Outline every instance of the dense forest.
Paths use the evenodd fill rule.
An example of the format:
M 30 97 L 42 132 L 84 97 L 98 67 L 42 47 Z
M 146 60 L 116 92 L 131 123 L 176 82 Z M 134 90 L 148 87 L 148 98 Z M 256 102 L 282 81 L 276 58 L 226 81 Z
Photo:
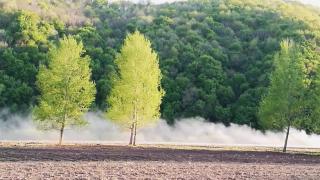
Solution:
M 0 2 L 0 108 L 9 108 L 11 112 L 28 113 L 38 102 L 39 91 L 35 83 L 40 64 L 48 65 L 49 51 L 64 35 L 73 35 L 78 41 L 82 41 L 87 55 L 91 58 L 92 78 L 96 85 L 97 91 L 95 103 L 90 109 L 95 110 L 108 110 L 107 100 L 112 87 L 111 78 L 116 69 L 114 60 L 127 34 L 138 30 L 150 39 L 153 47 L 159 55 L 160 67 L 163 75 L 162 86 L 166 92 L 161 107 L 161 116 L 171 124 L 176 119 L 199 116 L 213 122 L 245 124 L 257 129 L 264 129 L 263 125 L 258 121 L 258 114 L 259 104 L 270 83 L 270 74 L 273 69 L 274 56 L 280 49 L 280 42 L 285 38 L 290 38 L 302 45 L 305 68 L 305 83 L 311 82 L 318 62 L 320 38 L 320 11 L 313 7 L 309 7 L 295 2 L 278 0 L 192 0 L 167 4 L 155 5 L 148 3 L 135 4 L 123 1 L 109 3 L 105 0 L 47 0 L 5 0 Z M 309 124 L 301 124 L 301 128 L 311 132 L 316 132 Z

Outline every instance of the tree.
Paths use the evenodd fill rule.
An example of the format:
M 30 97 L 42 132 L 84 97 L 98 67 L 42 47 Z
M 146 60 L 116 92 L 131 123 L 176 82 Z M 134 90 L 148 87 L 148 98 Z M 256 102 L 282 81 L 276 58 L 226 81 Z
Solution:
M 110 106 L 107 113 L 107 117 L 125 127 L 130 127 L 131 132 L 129 145 L 135 145 L 136 141 L 136 132 L 138 127 L 156 122 L 160 116 L 160 106 L 164 91 L 160 85 L 161 77 L 161 72 L 159 68 L 158 55 L 152 50 L 150 41 L 146 39 L 143 35 L 136 31 L 126 37 L 125 41 L 120 53 L 116 58 L 115 62 L 118 69 L 118 73 L 115 77 L 113 83 L 113 89 L 111 90 L 111 94 L 107 101 Z
M 9 44 L 12 45 L 17 44 L 15 45 L 26 46 L 36 46 L 37 43 L 46 43 L 48 36 L 50 36 L 54 35 L 54 31 L 53 26 L 48 23 L 44 22 L 42 22 L 40 17 L 36 14 L 31 12 L 25 11 L 20 11 L 16 13 L 12 23 L 8 26 L 8 36 Z
M 294 125 L 294 121 L 298 120 L 303 110 L 303 98 L 304 82 L 303 65 L 298 47 L 290 40 L 285 40 L 281 42 L 281 49 L 279 53 L 275 56 L 274 63 L 275 69 L 271 75 L 271 83 L 266 96 L 263 99 L 260 105 L 259 113 L 261 126 L 265 128 L 271 128 L 282 131 L 286 128 L 286 136 L 284 145 L 283 152 L 286 152 L 287 145 L 290 127 Z
M 88 56 L 82 57 L 84 52 L 82 43 L 78 43 L 73 37 L 69 36 L 60 40 L 58 47 L 50 51 L 50 59 L 48 67 L 42 65 L 37 76 L 37 85 L 41 94 L 39 105 L 34 110 L 35 119 L 39 124 L 39 125 L 45 129 L 50 129 L 52 128 L 60 130 L 60 135 L 59 144 L 61 145 L 63 136 L 64 128 L 69 125 L 82 125 L 86 124 L 86 121 L 82 119 L 83 114 L 87 111 L 94 99 L 95 93 L 95 84 L 90 80 L 91 76 L 91 71 L 89 67 L 89 62 L 90 60 Z

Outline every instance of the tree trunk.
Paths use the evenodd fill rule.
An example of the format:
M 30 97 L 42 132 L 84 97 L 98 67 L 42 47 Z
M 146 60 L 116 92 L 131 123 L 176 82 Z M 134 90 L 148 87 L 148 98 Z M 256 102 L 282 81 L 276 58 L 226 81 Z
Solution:
M 133 141 L 134 129 L 134 124 L 133 122 L 130 128 L 131 132 L 130 136 L 129 145 L 133 145 Z
M 133 145 L 134 147 L 136 145 L 136 141 L 137 127 L 137 122 L 135 122 L 134 128 L 134 132 Z
M 288 139 L 290 130 L 290 125 L 291 125 L 289 122 L 287 129 L 286 135 L 285 142 L 283 150 L 283 152 L 286 152 L 287 148 Z
M 133 132 L 132 130 L 133 135 L 133 140 L 132 145 L 135 146 L 136 144 L 136 131 L 138 118 L 137 109 L 136 102 L 134 105 L 134 117 L 133 121 L 134 119 L 133 123 L 133 127 L 132 125 L 133 129 L 132 128 Z
M 66 101 L 68 98 L 68 86 L 65 86 L 65 90 L 64 99 L 65 100 L 64 109 L 63 119 L 61 120 L 63 120 L 61 125 L 60 134 L 59 144 L 61 147 L 62 143 L 63 135 L 66 121 L 67 117 L 67 108 Z M 66 84 L 68 84 L 70 79 L 70 78 L 68 79 Z
M 65 123 L 63 122 L 61 127 L 60 132 L 59 145 L 62 145 L 63 134 L 64 132 Z

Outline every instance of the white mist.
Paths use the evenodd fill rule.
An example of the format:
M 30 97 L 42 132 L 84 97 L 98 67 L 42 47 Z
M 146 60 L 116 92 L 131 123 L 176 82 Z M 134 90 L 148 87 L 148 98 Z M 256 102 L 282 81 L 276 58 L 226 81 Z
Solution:
M 141 144 L 147 143 L 164 144 L 204 145 L 243 145 L 266 146 L 274 146 L 279 147 L 283 146 L 285 133 L 267 132 L 264 134 L 247 126 L 241 126 L 233 124 L 228 128 L 222 124 L 217 124 L 206 122 L 201 118 L 190 118 L 177 121 L 174 126 L 167 125 L 165 121 L 161 120 L 155 126 L 142 128 L 138 131 L 137 142 Z M 130 133 L 121 131 L 116 125 L 104 119 L 102 114 L 96 113 L 88 113 L 85 117 L 89 122 L 89 126 L 78 128 L 66 128 L 64 136 L 64 142 L 71 142 L 116 143 L 128 143 Z M 58 131 L 42 131 L 37 129 L 32 120 L 31 116 L 23 117 L 17 115 L 13 115 L 6 121 L 0 118 L 0 141 L 58 141 Z M 289 138 L 289 147 L 316 147 L 320 148 L 320 135 L 308 135 L 303 131 L 292 129 Z

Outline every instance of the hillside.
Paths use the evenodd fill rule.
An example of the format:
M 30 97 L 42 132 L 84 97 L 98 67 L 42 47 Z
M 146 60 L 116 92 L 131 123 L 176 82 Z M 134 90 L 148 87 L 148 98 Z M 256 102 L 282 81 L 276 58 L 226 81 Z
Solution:
M 46 64 L 48 59 L 48 50 L 57 42 L 58 38 L 68 34 L 74 35 L 83 42 L 86 49 L 86 54 L 92 58 L 91 66 L 98 91 L 93 109 L 107 109 L 106 99 L 109 94 L 111 86 L 111 74 L 115 72 L 114 59 L 122 44 L 126 33 L 137 29 L 149 37 L 159 56 L 161 69 L 164 77 L 162 83 L 166 93 L 161 109 L 162 117 L 172 124 L 177 119 L 188 117 L 200 116 L 214 122 L 245 124 L 258 129 L 264 129 L 258 122 L 257 113 L 259 103 L 269 84 L 269 76 L 272 69 L 273 56 L 279 49 L 279 43 L 282 39 L 291 38 L 302 44 L 306 51 L 310 49 L 319 51 L 320 35 L 320 13 L 318 9 L 290 1 L 270 0 L 195 0 L 162 5 L 122 3 L 108 3 L 103 0 L 74 0 L 70 1 L 54 0 L 46 1 L 42 0 L 16 1 L 3 0 L 0 5 L 0 108 L 10 108 L 12 112 L 28 112 L 33 105 L 37 103 L 38 91 L 35 84 L 35 77 L 38 71 L 39 64 Z M 312 74 L 315 66 L 318 62 L 306 56 L 305 61 L 307 74 Z M 309 132 L 316 132 L 313 128 L 308 125 L 302 125 Z

